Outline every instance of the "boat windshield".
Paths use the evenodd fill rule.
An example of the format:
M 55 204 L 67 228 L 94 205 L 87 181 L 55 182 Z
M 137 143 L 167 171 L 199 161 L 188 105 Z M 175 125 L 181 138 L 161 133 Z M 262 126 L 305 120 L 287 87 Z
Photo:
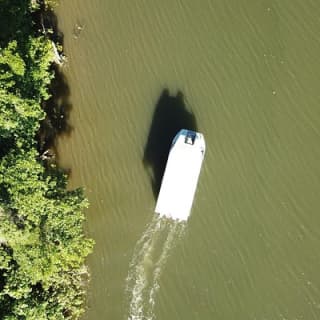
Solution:
M 195 141 L 196 135 L 194 132 L 188 131 L 188 132 L 185 138 L 185 143 L 188 144 L 193 145 Z

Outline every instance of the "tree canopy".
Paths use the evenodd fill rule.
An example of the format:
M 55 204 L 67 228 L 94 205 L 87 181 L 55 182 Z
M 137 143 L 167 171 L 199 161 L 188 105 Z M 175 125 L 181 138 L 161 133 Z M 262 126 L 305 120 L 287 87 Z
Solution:
M 0 318 L 5 320 L 22 319 L 34 320 L 51 319 L 76 319 L 83 313 L 86 272 L 84 261 L 93 248 L 93 241 L 87 238 L 83 232 L 84 210 L 88 204 L 81 189 L 71 191 L 66 189 L 67 179 L 65 174 L 54 165 L 46 167 L 37 150 L 36 136 L 41 122 L 46 116 L 41 104 L 50 97 L 48 88 L 54 76 L 51 66 L 54 58 L 52 43 L 47 36 L 37 31 L 32 17 L 35 11 L 40 9 L 36 1 L 22 0 L 0 0 L 0 188 Z

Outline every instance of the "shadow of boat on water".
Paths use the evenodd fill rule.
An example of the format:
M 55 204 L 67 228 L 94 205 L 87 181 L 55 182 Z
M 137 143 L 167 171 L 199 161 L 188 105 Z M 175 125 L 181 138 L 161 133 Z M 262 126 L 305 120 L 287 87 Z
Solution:
M 150 174 L 151 183 L 155 199 L 157 199 L 169 152 L 172 141 L 175 136 L 180 129 L 187 129 L 197 131 L 196 119 L 193 113 L 187 109 L 182 92 L 178 91 L 176 95 L 170 95 L 169 90 L 164 88 L 155 107 L 153 116 L 146 145 L 144 150 L 143 163 L 146 169 L 151 171 Z

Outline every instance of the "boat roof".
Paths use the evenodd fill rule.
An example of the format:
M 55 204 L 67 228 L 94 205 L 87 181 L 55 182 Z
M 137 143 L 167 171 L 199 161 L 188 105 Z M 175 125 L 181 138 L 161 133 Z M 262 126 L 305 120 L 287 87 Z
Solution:
M 161 215 L 170 217 L 174 219 L 185 220 L 189 217 L 198 180 L 204 155 L 205 145 L 202 134 L 186 130 L 181 130 L 174 140 L 174 143 L 170 151 L 157 202 L 155 211 Z

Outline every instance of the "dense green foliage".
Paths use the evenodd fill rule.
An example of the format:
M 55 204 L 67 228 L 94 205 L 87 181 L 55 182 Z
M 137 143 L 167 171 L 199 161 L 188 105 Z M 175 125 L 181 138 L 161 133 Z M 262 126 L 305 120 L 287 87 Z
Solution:
M 36 1 L 24 0 L 0 0 L 0 26 L 1 30 L 0 41 L 0 319 L 32 319 L 36 320 L 49 319 L 77 319 L 83 311 L 84 285 L 86 274 L 84 259 L 92 249 L 92 241 L 84 236 L 82 224 L 84 219 L 83 209 L 88 205 L 81 190 L 67 191 L 66 186 L 66 176 L 52 165 L 45 168 L 37 150 L 35 138 L 45 114 L 41 107 L 41 103 L 49 98 L 48 86 L 55 73 L 49 70 L 53 60 L 52 42 L 45 36 L 37 32 L 33 22 L 32 16 L 38 7 Z

